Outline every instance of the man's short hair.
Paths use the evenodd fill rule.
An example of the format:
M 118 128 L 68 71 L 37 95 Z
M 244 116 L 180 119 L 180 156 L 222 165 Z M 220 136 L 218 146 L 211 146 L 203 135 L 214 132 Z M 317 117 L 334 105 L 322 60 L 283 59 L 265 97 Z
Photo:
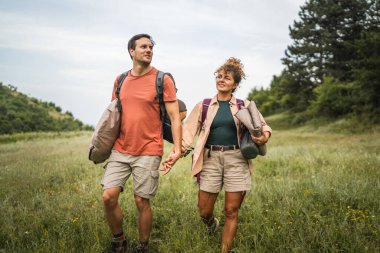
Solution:
M 146 34 L 136 34 L 138 35 L 134 35 L 128 42 L 128 53 L 130 54 L 131 60 L 132 58 L 132 57 L 129 50 L 131 49 L 135 50 L 136 44 L 136 40 L 138 40 L 142 38 L 148 38 L 151 42 L 154 47 L 155 43 L 150 35 Z

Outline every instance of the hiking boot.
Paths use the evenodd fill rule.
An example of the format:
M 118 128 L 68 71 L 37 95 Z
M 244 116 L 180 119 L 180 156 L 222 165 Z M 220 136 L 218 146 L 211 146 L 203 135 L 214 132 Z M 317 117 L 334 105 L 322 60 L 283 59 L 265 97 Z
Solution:
M 135 253 L 147 253 L 148 251 L 148 243 L 145 243 L 139 242 L 139 244 L 135 247 L 134 252 Z
M 209 221 L 206 225 L 207 225 L 207 231 L 209 235 L 211 235 L 215 234 L 215 233 L 219 226 L 219 220 L 215 217 Z
M 118 241 L 114 242 L 111 242 L 110 249 L 109 247 L 108 253 L 126 253 L 128 251 L 128 247 L 127 242 L 128 241 L 124 240 L 119 242 Z

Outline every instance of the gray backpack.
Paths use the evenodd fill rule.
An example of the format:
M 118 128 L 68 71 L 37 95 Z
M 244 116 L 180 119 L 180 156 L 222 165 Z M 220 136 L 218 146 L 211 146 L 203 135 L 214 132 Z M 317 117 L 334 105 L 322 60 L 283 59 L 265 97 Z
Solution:
M 119 95 L 120 93 L 121 86 L 125 78 L 129 74 L 126 72 L 120 76 L 116 92 L 116 98 L 111 102 L 103 113 L 98 123 L 92 136 L 91 142 L 89 150 L 88 158 L 96 164 L 101 163 L 108 159 L 111 153 L 113 145 L 118 137 L 119 137 L 121 120 L 121 113 L 122 109 Z

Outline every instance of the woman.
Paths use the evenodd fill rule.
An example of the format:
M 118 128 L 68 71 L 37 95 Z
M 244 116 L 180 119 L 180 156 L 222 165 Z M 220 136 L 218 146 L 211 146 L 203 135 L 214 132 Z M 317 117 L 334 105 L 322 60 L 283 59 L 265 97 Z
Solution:
M 192 143 L 196 135 L 199 135 L 194 150 L 192 170 L 192 174 L 200 179 L 199 189 L 198 206 L 200 215 L 203 221 L 207 226 L 209 234 L 213 234 L 219 226 L 219 220 L 213 216 L 214 205 L 218 195 L 223 185 L 225 190 L 225 205 L 224 210 L 225 224 L 223 230 L 221 244 L 221 252 L 228 252 L 231 248 L 237 229 L 238 215 L 238 211 L 244 198 L 246 191 L 251 190 L 251 176 L 252 166 L 251 161 L 244 159 L 239 149 L 240 123 L 238 119 L 234 116 L 237 111 L 239 106 L 237 100 L 233 95 L 240 82 L 245 76 L 243 65 L 239 59 L 234 58 L 230 58 L 221 66 L 215 71 L 216 81 L 217 95 L 209 101 L 209 105 L 204 105 L 204 101 L 197 104 L 192 111 L 183 126 L 183 144 L 182 151 L 185 151 Z M 268 140 L 271 134 L 271 129 L 266 123 L 260 114 L 262 125 L 262 135 L 257 138 L 252 135 L 252 140 L 259 145 L 265 144 Z M 169 154 L 168 158 L 164 163 L 163 171 L 169 172 L 172 165 Z M 207 109 L 207 115 L 202 115 L 202 109 Z M 244 106 L 248 105 L 250 101 L 245 101 Z

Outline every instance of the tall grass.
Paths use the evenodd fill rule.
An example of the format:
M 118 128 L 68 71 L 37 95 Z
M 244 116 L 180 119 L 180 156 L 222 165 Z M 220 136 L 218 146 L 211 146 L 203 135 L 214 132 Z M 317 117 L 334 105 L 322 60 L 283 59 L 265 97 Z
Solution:
M 22 133 L 8 134 L 4 134 L 0 135 L 0 144 L 21 141 L 28 141 L 36 139 L 42 140 L 41 139 L 68 138 L 83 135 L 84 133 L 80 131 L 66 131 L 64 132 L 30 132 Z
M 380 132 L 360 135 L 323 133 L 308 133 L 297 130 L 289 131 L 274 131 L 268 147 L 268 156 L 255 159 L 255 170 L 252 178 L 253 188 L 248 194 L 240 211 L 238 230 L 234 243 L 234 252 L 380 252 Z M 104 218 L 100 183 L 103 173 L 103 166 L 90 164 L 86 154 L 90 133 L 75 134 L 70 138 L 62 137 L 27 140 L 0 144 L 0 252 L 103 252 L 107 247 L 111 236 Z M 159 192 L 153 201 L 154 221 L 150 245 L 151 252 L 218 252 L 221 230 L 214 236 L 207 236 L 203 224 L 198 217 L 197 204 L 197 188 L 190 174 L 190 157 L 179 161 L 169 175 L 160 178 Z M 130 245 L 135 245 L 138 237 L 135 209 L 132 191 L 132 183 L 130 179 L 120 201 L 125 215 L 124 226 Z M 223 221 L 223 211 L 224 193 L 220 193 L 214 213 Z

